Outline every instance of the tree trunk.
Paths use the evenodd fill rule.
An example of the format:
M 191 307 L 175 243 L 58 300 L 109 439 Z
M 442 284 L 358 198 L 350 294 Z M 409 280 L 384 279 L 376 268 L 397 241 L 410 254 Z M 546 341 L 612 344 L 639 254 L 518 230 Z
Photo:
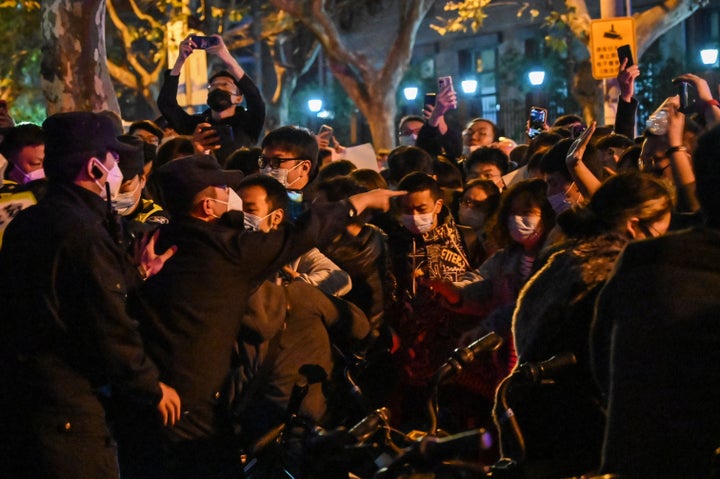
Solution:
M 105 0 L 48 0 L 42 2 L 42 45 L 41 82 L 44 94 L 47 100 L 47 115 L 59 112 L 70 111 L 95 111 L 110 110 L 119 114 L 120 110 L 108 70 L 105 41 L 105 25 L 106 9 Z
M 265 40 L 272 59 L 275 76 L 275 89 L 269 98 L 265 124 L 268 131 L 288 123 L 289 108 L 292 96 L 295 91 L 299 78 L 308 71 L 317 58 L 320 50 L 319 44 L 312 38 L 300 31 L 283 31 L 278 34 L 272 35 Z

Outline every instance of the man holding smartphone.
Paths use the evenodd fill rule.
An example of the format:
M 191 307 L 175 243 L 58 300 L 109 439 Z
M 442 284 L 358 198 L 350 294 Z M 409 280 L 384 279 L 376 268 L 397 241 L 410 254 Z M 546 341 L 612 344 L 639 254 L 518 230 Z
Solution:
M 172 69 L 166 72 L 164 81 L 157 101 L 159 109 L 172 127 L 180 134 L 191 135 L 208 150 L 214 150 L 217 158 L 223 164 L 228 155 L 237 148 L 254 146 L 257 142 L 265 121 L 265 103 L 258 88 L 231 54 L 219 34 L 209 37 L 217 40 L 216 44 L 207 47 L 206 52 L 216 56 L 225 64 L 226 69 L 212 75 L 208 82 L 208 108 L 199 114 L 190 115 L 179 106 L 176 98 L 180 72 L 188 57 L 201 46 L 196 43 L 191 35 L 180 43 L 178 59 Z M 245 97 L 247 109 L 239 105 Z
M 440 89 L 434 96 L 434 104 L 425 102 L 423 109 L 424 122 L 417 122 L 421 117 L 408 117 L 416 121 L 415 126 L 420 128 L 416 131 L 415 146 L 423 149 L 433 156 L 443 155 L 455 163 L 462 152 L 462 139 L 460 133 L 448 126 L 444 115 L 450 110 L 457 107 L 457 96 L 450 82 Z M 412 123 L 401 120 L 399 132 L 401 137 L 409 132 L 408 127 L 412 126 Z

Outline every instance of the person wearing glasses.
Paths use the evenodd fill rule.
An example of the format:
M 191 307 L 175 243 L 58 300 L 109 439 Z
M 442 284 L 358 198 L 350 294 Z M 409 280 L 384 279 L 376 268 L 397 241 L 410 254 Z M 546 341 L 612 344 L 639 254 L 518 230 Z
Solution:
M 283 126 L 269 132 L 262 141 L 261 145 L 262 151 L 258 161 L 261 174 L 273 177 L 287 189 L 290 200 L 290 205 L 287 213 L 291 219 L 297 218 L 304 208 L 302 202 L 307 202 L 310 184 L 317 174 L 319 148 L 315 135 L 305 128 L 294 126 Z
M 500 190 L 492 180 L 473 179 L 466 183 L 459 203 L 457 219 L 459 224 L 472 228 L 480 241 L 481 246 L 478 250 L 477 264 L 480 264 L 496 251 L 498 247 L 488 233 L 488 226 L 493 222 L 490 221 L 499 206 L 500 196 Z
M 508 174 L 509 164 L 509 157 L 500 149 L 488 146 L 483 146 L 472 152 L 465 160 L 463 166 L 465 171 L 466 181 L 477 179 L 490 180 L 502 191 L 506 186 L 503 180 L 503 175 Z
M 213 74 L 208 81 L 208 108 L 197 114 L 188 114 L 177 102 L 176 98 L 181 70 L 188 57 L 199 47 L 189 36 L 180 43 L 179 55 L 173 68 L 167 72 L 157 101 L 159 109 L 174 130 L 183 135 L 194 135 L 196 140 L 204 145 L 206 151 L 213 151 L 222 165 L 230 153 L 239 147 L 252 147 L 257 143 L 265 121 L 265 104 L 259 89 L 228 50 L 221 36 L 213 35 L 217 40 L 217 44 L 206 49 L 207 53 L 218 57 L 225 65 L 226 69 Z M 244 98 L 247 108 L 240 106 Z

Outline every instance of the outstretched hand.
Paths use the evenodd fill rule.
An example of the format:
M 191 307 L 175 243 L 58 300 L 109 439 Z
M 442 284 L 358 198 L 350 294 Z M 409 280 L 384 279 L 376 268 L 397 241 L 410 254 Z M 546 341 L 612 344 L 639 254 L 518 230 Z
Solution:
M 217 129 L 213 128 L 211 124 L 206 122 L 202 122 L 197 125 L 193 131 L 192 140 L 195 150 L 199 153 L 209 154 L 213 150 L 219 149 L 221 147 L 219 135 Z
M 157 409 L 165 426 L 174 426 L 181 418 L 181 401 L 177 391 L 173 388 L 162 382 L 158 382 L 162 392 L 161 399 L 157 406 Z
M 704 103 L 713 99 L 712 92 L 708 83 L 706 80 L 696 75 L 690 73 L 686 73 L 677 77 L 673 79 L 673 83 L 678 83 L 676 82 L 683 81 L 688 82 L 693 84 L 697 92 L 697 96 L 699 101 Z
M 212 37 L 217 37 L 218 41 L 217 45 L 212 46 L 206 49 L 207 53 L 218 56 L 222 60 L 226 63 L 233 58 L 228 49 L 221 35 L 213 34 Z
M 450 306 L 458 305 L 461 300 L 461 290 L 450 281 L 445 279 L 430 279 L 423 277 L 418 278 L 418 283 L 429 291 L 430 294 L 434 297 L 443 299 Z
M 572 144 L 566 156 L 566 164 L 569 169 L 575 168 L 581 162 L 586 149 L 596 128 L 596 122 L 593 122 Z
M 153 234 L 145 233 L 140 241 L 135 245 L 135 256 L 139 265 L 140 271 L 144 272 L 144 280 L 158 273 L 163 267 L 166 261 L 170 259 L 177 251 L 177 246 L 173 245 L 162 253 L 158 255 L 155 250 L 156 243 L 159 236 L 159 230 L 156 230 Z
M 626 66 L 628 62 L 628 58 L 625 58 L 620 66 L 617 79 L 620 90 L 620 98 L 626 102 L 630 102 L 634 94 L 634 86 L 636 78 L 640 76 L 640 70 L 638 65 Z
M 667 99 L 665 103 L 665 107 L 667 114 L 667 120 L 668 124 L 667 131 L 667 141 L 669 146 L 678 146 L 683 145 L 683 141 L 685 122 L 685 114 L 680 111 L 680 101 L 677 95 Z
M 390 198 L 407 195 L 407 191 L 395 191 L 387 189 L 376 189 L 370 191 L 357 194 L 350 196 L 349 200 L 357 213 L 360 213 L 366 209 L 376 209 L 384 211 L 388 211 L 390 208 Z

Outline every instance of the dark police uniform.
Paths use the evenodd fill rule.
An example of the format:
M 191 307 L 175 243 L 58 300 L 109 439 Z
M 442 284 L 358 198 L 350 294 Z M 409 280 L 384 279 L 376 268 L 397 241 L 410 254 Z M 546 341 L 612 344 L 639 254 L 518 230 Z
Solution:
M 157 369 L 145 354 L 135 323 L 126 312 L 127 285 L 124 255 L 108 232 L 107 205 L 98 195 L 73 184 L 51 184 L 46 197 L 37 205 L 20 212 L 6 230 L 0 258 L 0 352 L 1 356 L 0 383 L 0 461 L 4 477 L 106 478 L 119 476 L 115 444 L 107 428 L 103 403 L 110 394 L 119 393 L 139 402 L 154 405 L 161 399 Z

